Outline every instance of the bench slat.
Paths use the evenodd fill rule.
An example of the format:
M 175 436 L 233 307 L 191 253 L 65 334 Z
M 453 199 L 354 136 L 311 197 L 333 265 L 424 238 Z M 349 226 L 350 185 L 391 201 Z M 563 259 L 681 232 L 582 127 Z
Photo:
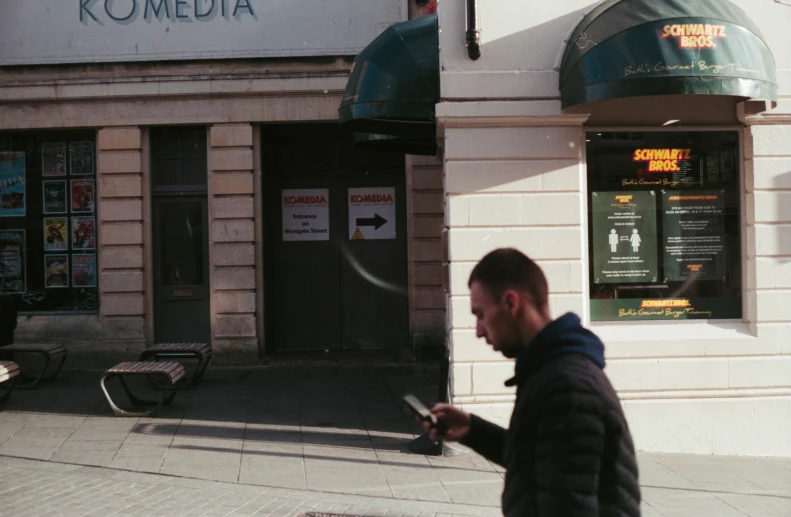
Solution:
M 153 362 L 148 361 L 144 362 L 123 362 L 108 370 L 108 373 L 121 374 L 165 374 L 170 378 L 172 383 L 176 382 L 185 375 L 185 369 L 180 363 L 172 362 Z
M 0 361 L 0 382 L 4 382 L 20 375 L 21 371 L 18 364 L 12 361 Z

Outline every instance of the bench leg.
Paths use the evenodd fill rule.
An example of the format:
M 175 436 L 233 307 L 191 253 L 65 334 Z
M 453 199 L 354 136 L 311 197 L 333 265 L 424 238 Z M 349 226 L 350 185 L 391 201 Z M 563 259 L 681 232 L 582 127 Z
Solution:
M 16 378 L 12 378 L 0 384 L 0 404 L 5 404 L 8 400 L 15 386 Z
M 20 373 L 20 378 L 26 380 L 26 382 L 19 382 L 15 388 L 24 390 L 31 389 L 36 389 L 38 385 L 43 379 L 49 365 L 51 358 L 49 354 L 45 352 L 35 351 L 31 350 L 23 353 L 37 353 L 45 357 L 45 363 L 38 376 L 34 378 L 23 373 Z
M 50 375 L 46 376 L 41 379 L 44 381 L 48 381 L 56 379 L 62 368 L 65 362 L 68 353 L 67 351 L 62 354 L 62 357 L 56 368 L 54 373 Z
M 197 355 L 199 362 L 197 369 L 191 379 L 188 381 L 189 385 L 196 385 L 202 378 L 211 358 L 211 355 L 205 355 L 201 354 Z
M 109 374 L 105 373 L 102 377 L 100 383 L 101 387 L 110 406 L 115 416 L 124 417 L 140 417 L 155 416 L 160 406 L 165 405 L 170 406 L 181 383 L 179 382 L 166 389 L 159 401 L 149 401 L 138 398 L 132 394 L 123 378 L 123 374 Z M 113 402 L 106 387 L 106 381 L 117 376 L 132 405 L 136 407 L 148 407 L 148 409 L 141 411 L 131 411 L 122 409 Z M 164 374 L 158 374 L 166 378 L 168 377 Z

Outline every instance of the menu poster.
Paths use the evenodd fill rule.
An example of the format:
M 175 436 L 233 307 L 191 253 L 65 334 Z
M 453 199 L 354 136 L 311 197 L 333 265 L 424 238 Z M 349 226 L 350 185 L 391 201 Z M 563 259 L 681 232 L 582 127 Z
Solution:
M 71 217 L 72 229 L 71 228 L 72 241 L 72 249 L 77 250 L 92 250 L 96 248 L 96 236 L 95 219 L 92 217 Z
M 594 279 L 595 283 L 617 283 L 656 282 L 658 278 L 657 228 L 656 221 L 656 197 L 654 191 L 639 191 L 635 192 L 592 192 L 593 247 Z
M 95 192 L 93 179 L 85 179 L 83 180 L 71 180 L 71 198 L 72 206 L 71 208 L 73 213 L 92 213 L 94 210 L 94 196 Z
M 45 143 L 41 145 L 42 165 L 42 176 L 62 176 L 66 175 L 66 143 Z
M 96 255 L 92 254 L 72 254 L 72 287 L 96 287 L 97 283 L 97 278 Z
M 67 213 L 67 192 L 65 180 L 51 180 L 42 182 L 43 202 L 43 214 L 62 214 Z
M 45 288 L 65 288 L 69 286 L 69 278 L 68 255 L 64 254 L 56 255 L 45 255 Z
M 712 280 L 724 278 L 726 269 L 724 237 L 725 229 L 724 206 L 724 196 L 722 191 L 663 191 L 662 196 L 663 225 L 665 238 L 664 247 L 664 265 L 665 277 L 670 281 L 683 281 L 693 277 L 699 280 Z
M 25 184 L 25 152 L 0 152 L 0 217 L 21 216 L 25 216 L 26 211 Z
M 83 141 L 81 142 L 69 142 L 69 148 L 71 175 L 94 175 L 93 143 L 89 141 Z
M 21 294 L 26 292 L 26 274 L 25 265 L 26 243 L 26 231 L 21 229 L 10 229 L 8 230 L 0 230 L 0 293 L 7 294 Z
M 51 218 L 44 218 L 43 228 L 44 240 L 43 246 L 45 251 L 59 251 L 68 250 L 68 222 L 66 217 L 55 217 Z

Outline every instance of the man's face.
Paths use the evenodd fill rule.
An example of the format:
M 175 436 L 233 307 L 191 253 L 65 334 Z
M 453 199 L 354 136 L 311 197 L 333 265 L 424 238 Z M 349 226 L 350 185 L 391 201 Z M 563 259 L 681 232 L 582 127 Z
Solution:
M 484 338 L 488 344 L 508 358 L 515 358 L 524 346 L 519 329 L 517 317 L 518 309 L 515 305 L 519 305 L 518 296 L 514 291 L 506 291 L 499 299 L 495 299 L 486 287 L 476 281 L 471 284 L 471 310 L 476 319 L 476 334 L 478 338 Z

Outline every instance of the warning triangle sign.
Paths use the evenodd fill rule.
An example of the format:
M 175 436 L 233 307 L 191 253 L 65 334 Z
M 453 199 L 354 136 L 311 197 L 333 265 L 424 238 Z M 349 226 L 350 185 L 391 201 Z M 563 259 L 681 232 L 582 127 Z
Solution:
M 362 233 L 358 227 L 355 231 L 351 238 L 351 240 L 364 240 L 364 237 Z

